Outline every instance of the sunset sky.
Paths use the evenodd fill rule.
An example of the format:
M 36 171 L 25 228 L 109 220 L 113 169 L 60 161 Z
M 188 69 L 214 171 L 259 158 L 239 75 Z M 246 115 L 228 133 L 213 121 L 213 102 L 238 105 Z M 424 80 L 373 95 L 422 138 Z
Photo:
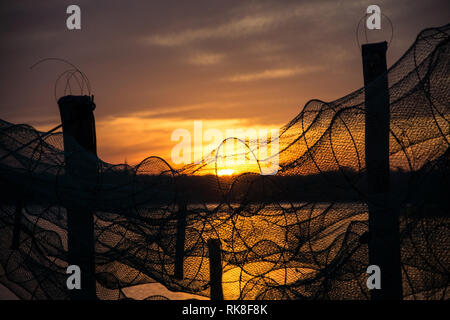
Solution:
M 95 111 L 99 157 L 108 162 L 135 164 L 151 155 L 162 156 L 170 162 L 170 151 L 176 143 L 171 140 L 171 133 L 178 128 L 193 130 L 194 120 L 203 120 L 205 128 L 278 128 L 294 117 L 308 100 L 315 98 L 327 101 L 341 97 L 362 86 L 361 56 L 355 37 L 356 26 L 369 4 L 378 4 L 394 25 L 394 38 L 388 53 L 388 65 L 394 63 L 413 42 L 419 31 L 427 27 L 444 25 L 450 21 L 450 2 L 446 0 L 396 1 L 221 1 L 56 1 L 2 1 L 0 5 L 1 63 L 0 118 L 10 122 L 30 124 L 41 130 L 47 130 L 59 124 L 59 114 L 53 93 L 54 80 L 68 67 L 56 62 L 46 62 L 30 70 L 30 66 L 41 59 L 51 57 L 67 59 L 79 67 L 89 78 L 97 106 Z M 82 30 L 70 31 L 66 29 L 66 7 L 75 3 L 81 7 Z M 390 29 L 383 34 L 389 39 Z

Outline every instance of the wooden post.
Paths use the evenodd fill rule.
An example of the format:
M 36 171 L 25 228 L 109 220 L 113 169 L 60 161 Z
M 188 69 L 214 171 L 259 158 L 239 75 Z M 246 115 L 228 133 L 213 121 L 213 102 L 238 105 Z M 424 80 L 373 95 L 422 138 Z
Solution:
M 95 122 L 93 112 L 95 106 L 91 97 L 87 96 L 64 96 L 58 100 L 59 108 L 62 122 L 65 157 L 65 165 L 66 175 L 76 179 L 82 179 L 97 171 L 97 167 L 91 163 L 85 163 L 80 156 L 80 147 L 86 151 L 96 155 L 96 143 Z M 81 199 L 79 204 L 67 209 L 68 255 L 68 261 L 69 265 L 76 265 L 80 267 L 81 273 L 81 290 L 73 289 L 69 292 L 72 300 L 87 300 L 96 299 L 95 262 L 95 251 L 93 214 L 86 204 L 85 205 Z
M 209 239 L 208 242 L 209 257 L 210 265 L 209 263 L 210 271 L 210 296 L 211 300 L 224 300 L 223 294 L 222 283 L 222 272 L 221 249 L 220 239 Z
M 184 249 L 185 244 L 186 222 L 187 207 L 185 199 L 181 199 L 178 204 L 179 208 L 178 207 L 177 227 L 176 244 L 175 263 L 175 267 L 174 274 L 176 279 L 183 279 Z
M 402 299 L 402 284 L 400 255 L 399 222 L 398 211 L 391 208 L 389 198 L 389 146 L 390 112 L 386 58 L 387 42 L 382 42 L 363 45 L 362 52 L 365 92 L 365 155 L 368 185 L 369 229 L 369 264 L 379 266 L 381 271 L 381 289 L 371 289 L 371 296 L 373 300 L 386 299 Z

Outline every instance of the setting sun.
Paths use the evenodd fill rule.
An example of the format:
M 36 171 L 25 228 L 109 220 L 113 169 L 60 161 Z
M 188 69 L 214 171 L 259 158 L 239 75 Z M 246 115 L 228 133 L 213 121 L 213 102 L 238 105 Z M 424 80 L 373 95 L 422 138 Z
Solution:
M 230 176 L 236 171 L 232 169 L 222 169 L 217 172 L 218 176 L 223 176 L 227 175 Z

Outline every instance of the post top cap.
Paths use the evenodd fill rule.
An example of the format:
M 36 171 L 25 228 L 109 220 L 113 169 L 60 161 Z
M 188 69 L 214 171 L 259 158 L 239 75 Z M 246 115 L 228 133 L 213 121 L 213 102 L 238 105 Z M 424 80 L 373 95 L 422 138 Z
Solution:
M 72 95 L 68 95 L 62 97 L 58 99 L 58 102 L 57 102 L 60 107 L 63 105 L 88 105 L 92 107 L 92 110 L 94 110 L 96 106 L 93 100 L 93 96 L 82 95 L 78 96 Z
M 387 45 L 388 45 L 387 41 L 383 41 L 381 42 L 372 43 L 362 44 L 361 47 L 363 51 L 363 52 L 367 50 L 387 50 Z

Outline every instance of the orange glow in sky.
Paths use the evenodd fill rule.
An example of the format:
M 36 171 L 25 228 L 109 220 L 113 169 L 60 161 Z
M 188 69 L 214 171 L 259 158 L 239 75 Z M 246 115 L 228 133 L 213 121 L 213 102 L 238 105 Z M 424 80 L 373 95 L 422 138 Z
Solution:
M 69 60 L 87 75 L 97 104 L 95 110 L 98 156 L 107 163 L 136 165 L 149 156 L 159 156 L 172 165 L 171 151 L 176 142 L 171 141 L 171 133 L 180 127 L 193 132 L 193 121 L 203 120 L 205 130 L 215 128 L 223 132 L 228 128 L 265 129 L 280 128 L 296 116 L 310 98 L 331 101 L 347 94 L 363 85 L 360 49 L 356 47 L 354 29 L 367 6 L 343 2 L 337 11 L 334 2 L 327 3 L 300 1 L 271 1 L 260 3 L 241 1 L 224 1 L 221 5 L 211 4 L 205 16 L 202 4 L 175 7 L 168 2 L 143 1 L 140 5 L 116 4 L 105 15 L 103 5 L 93 6 L 89 9 L 91 19 L 86 18 L 90 26 L 76 32 L 67 31 L 57 10 L 47 10 L 46 6 L 33 8 L 12 2 L 8 6 L 11 12 L 23 12 L 3 21 L 6 25 L 2 40 L 4 61 L 9 61 L 1 76 L 8 81 L 0 88 L 2 97 L 1 118 L 12 123 L 26 123 L 44 132 L 60 124 L 60 117 L 54 95 L 54 82 L 67 66 L 59 63 L 45 63 L 30 71 L 29 66 L 41 58 L 58 57 Z M 421 18 L 403 19 L 404 9 L 400 3 L 389 5 L 391 19 L 399 21 L 396 28 L 402 40 L 392 42 L 387 54 L 389 66 L 401 56 L 423 28 L 448 23 L 447 10 L 428 10 L 431 4 L 417 1 L 408 16 Z M 223 165 L 220 170 L 232 169 L 234 174 L 249 170 L 255 173 L 257 168 L 249 168 L 237 163 L 231 166 Z M 329 21 L 333 21 L 331 28 L 324 28 L 323 19 L 317 19 L 318 11 Z M 58 97 L 63 96 L 65 84 L 62 80 L 56 91 Z M 44 18 L 48 23 L 38 24 L 29 22 Z M 73 94 L 78 94 L 76 83 L 72 83 Z M 210 166 L 209 173 L 216 171 Z

